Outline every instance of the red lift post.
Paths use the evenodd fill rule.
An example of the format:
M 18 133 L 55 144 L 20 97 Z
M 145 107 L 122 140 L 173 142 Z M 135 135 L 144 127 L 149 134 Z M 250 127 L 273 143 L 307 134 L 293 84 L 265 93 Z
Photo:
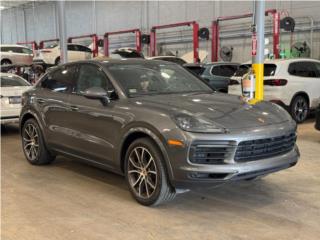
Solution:
M 212 53 L 211 54 L 212 62 L 217 62 L 218 60 L 219 36 L 219 22 L 223 21 L 240 19 L 244 18 L 248 18 L 253 16 L 253 13 L 248 13 L 250 14 L 246 14 L 233 16 L 220 17 L 216 19 L 216 20 L 212 22 L 212 50 L 211 48 Z M 279 53 L 280 33 L 280 13 L 275 9 L 265 10 L 265 14 L 267 17 L 270 13 L 271 14 L 273 19 L 273 52 L 276 59 L 280 58 L 279 57 Z
M 110 32 L 106 32 L 104 35 L 104 55 L 108 57 L 109 55 L 109 47 L 110 43 L 109 36 L 112 35 L 118 35 L 130 33 L 135 33 L 136 50 L 140 53 L 142 49 L 141 38 L 141 33 L 140 29 L 127 29 L 129 30 L 125 30 Z
M 43 49 L 44 47 L 44 43 L 49 42 L 57 42 L 60 40 L 57 38 L 55 39 L 53 39 L 43 40 L 39 42 L 39 49 Z
M 199 25 L 197 22 L 193 21 L 188 21 L 190 22 L 183 22 L 179 23 L 171 24 L 164 25 L 154 26 L 151 28 L 150 37 L 150 56 L 156 56 L 156 43 L 157 45 L 156 38 L 156 30 L 162 29 L 173 28 L 184 26 L 191 26 L 193 30 L 193 58 L 195 63 L 199 61 L 199 41 L 198 37 Z
M 91 38 L 92 39 L 93 47 L 92 51 L 93 55 L 93 57 L 99 56 L 98 55 L 98 38 L 97 34 L 88 34 L 90 35 L 85 35 L 70 37 L 68 39 L 68 43 L 73 43 L 71 42 L 75 39 L 87 38 Z
M 29 41 L 27 42 L 19 42 L 16 44 L 21 45 L 31 45 L 31 47 L 33 51 L 33 54 L 35 57 L 36 53 L 37 48 L 38 50 L 38 46 L 36 42 L 37 41 Z

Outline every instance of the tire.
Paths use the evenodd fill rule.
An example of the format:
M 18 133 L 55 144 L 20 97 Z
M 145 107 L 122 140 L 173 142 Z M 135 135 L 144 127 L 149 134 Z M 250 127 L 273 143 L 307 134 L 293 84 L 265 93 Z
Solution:
M 125 177 L 131 193 L 134 198 L 141 204 L 147 206 L 155 206 L 170 201 L 174 198 L 176 193 L 174 188 L 170 184 L 162 155 L 158 148 L 150 138 L 141 138 L 134 141 L 128 148 L 125 158 Z
M 57 57 L 55 61 L 55 65 L 59 65 L 61 62 L 60 57 Z
M 33 164 L 34 165 L 44 165 L 49 164 L 54 161 L 55 157 L 54 155 L 53 155 L 47 150 L 40 127 L 35 119 L 28 119 L 24 124 L 23 126 L 21 136 L 22 134 L 22 141 L 23 151 L 25 156 L 29 163 Z
M 305 121 L 308 115 L 309 111 L 309 105 L 308 101 L 306 97 L 302 95 L 297 95 L 299 96 L 294 97 L 290 105 L 290 113 L 292 117 L 297 123 L 301 123 Z
M 5 59 L 1 61 L 1 65 L 11 65 L 12 63 L 10 60 L 6 59 Z

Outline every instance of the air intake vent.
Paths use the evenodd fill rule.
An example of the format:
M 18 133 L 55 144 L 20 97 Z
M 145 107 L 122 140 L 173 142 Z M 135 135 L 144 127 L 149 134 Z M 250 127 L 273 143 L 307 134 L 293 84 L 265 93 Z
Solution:
M 234 160 L 237 162 L 242 162 L 253 161 L 273 157 L 281 155 L 286 153 L 292 150 L 295 144 L 296 138 L 296 133 L 291 133 L 291 134 L 270 138 L 254 140 L 240 142 L 238 145 Z

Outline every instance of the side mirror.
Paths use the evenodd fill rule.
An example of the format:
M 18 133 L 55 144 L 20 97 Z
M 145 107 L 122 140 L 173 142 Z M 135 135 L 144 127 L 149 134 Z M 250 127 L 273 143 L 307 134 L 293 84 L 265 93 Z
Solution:
M 97 99 L 101 100 L 104 105 L 110 103 L 110 100 L 107 93 L 103 88 L 99 87 L 92 87 L 87 89 L 86 89 L 83 94 L 86 98 L 93 99 Z

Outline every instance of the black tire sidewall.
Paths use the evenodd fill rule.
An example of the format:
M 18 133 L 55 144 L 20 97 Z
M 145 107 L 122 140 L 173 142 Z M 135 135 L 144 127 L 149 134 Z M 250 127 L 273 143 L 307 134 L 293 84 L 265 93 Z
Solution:
M 163 162 L 163 159 L 162 155 L 153 142 L 149 139 L 145 138 L 141 138 L 134 141 L 129 147 L 127 152 L 125 156 L 125 165 L 124 167 L 125 177 L 130 191 L 133 196 L 140 204 L 148 206 L 152 205 L 157 202 L 160 196 L 163 185 L 163 181 L 165 180 L 166 182 L 166 174 Z M 143 147 L 147 149 L 153 157 L 157 168 L 157 184 L 156 189 L 152 196 L 148 199 L 142 198 L 137 195 L 130 185 L 128 177 L 128 162 L 129 156 L 132 150 L 137 147 Z
M 292 117 L 297 123 L 301 123 L 305 121 L 308 115 L 309 111 L 309 107 L 307 99 L 303 96 L 299 95 L 295 97 L 294 98 L 292 101 L 290 108 L 290 112 Z M 303 99 L 306 103 L 307 109 L 307 113 L 305 118 L 301 121 L 302 120 L 297 120 L 296 117 L 295 111 L 294 109 L 299 99 Z

